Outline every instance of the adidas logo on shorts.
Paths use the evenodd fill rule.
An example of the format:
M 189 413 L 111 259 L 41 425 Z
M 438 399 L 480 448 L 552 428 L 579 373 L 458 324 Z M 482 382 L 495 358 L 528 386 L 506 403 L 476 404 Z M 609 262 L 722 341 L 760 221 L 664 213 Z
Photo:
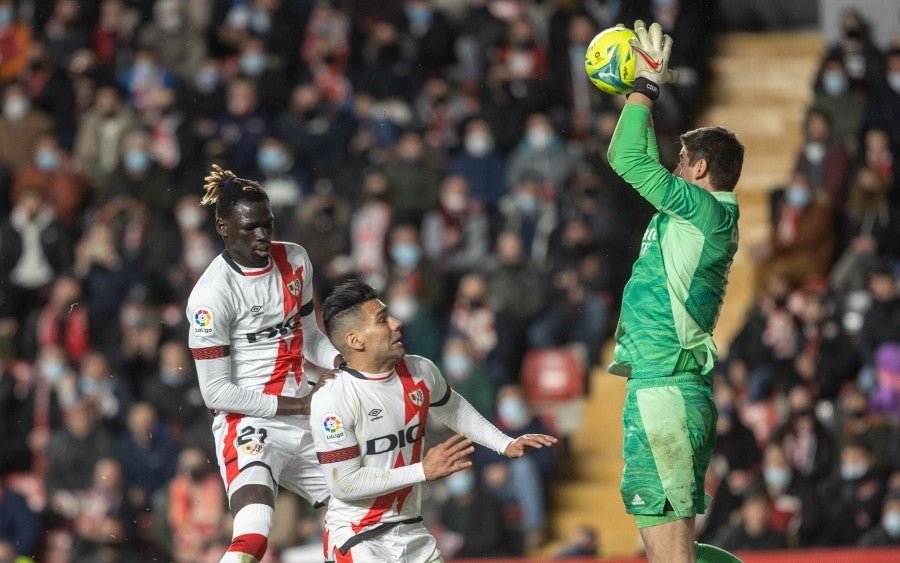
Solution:
M 637 495 L 636 493 L 631 501 L 631 505 L 634 506 L 643 506 L 645 503 L 638 494 Z

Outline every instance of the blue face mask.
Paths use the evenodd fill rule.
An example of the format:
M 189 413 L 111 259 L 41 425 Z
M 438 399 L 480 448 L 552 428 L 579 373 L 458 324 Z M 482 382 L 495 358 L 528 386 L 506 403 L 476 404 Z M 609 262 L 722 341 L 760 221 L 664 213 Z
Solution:
M 209 94 L 218 86 L 219 80 L 219 73 L 215 68 L 207 67 L 207 68 L 200 70 L 195 77 L 195 85 L 198 91 L 205 94 Z
M 497 408 L 498 416 L 507 427 L 514 429 L 522 428 L 529 422 L 529 416 L 527 408 L 525 404 L 521 399 L 515 398 L 508 398 L 500 401 Z
M 462 376 L 466 375 L 471 371 L 472 365 L 472 360 L 467 356 L 463 354 L 449 354 L 444 357 L 444 367 L 449 376 Z
M 266 147 L 259 150 L 257 161 L 259 168 L 266 173 L 272 173 L 281 171 L 286 167 L 288 159 L 282 150 L 271 147 Z
M 13 20 L 13 9 L 10 7 L 0 8 L 0 27 L 5 27 L 11 24 Z
M 515 201 L 516 205 L 522 212 L 530 215 L 536 213 L 538 209 L 538 202 L 536 197 L 530 194 L 520 193 L 515 196 Z
M 36 152 L 34 160 L 35 164 L 41 171 L 50 172 L 57 169 L 59 162 L 59 158 L 56 152 L 52 150 L 43 149 Z
M 240 57 L 240 68 L 243 73 L 252 76 L 258 76 L 265 70 L 266 64 L 266 60 L 263 53 L 246 53 Z
M 391 246 L 390 251 L 391 257 L 398 265 L 406 267 L 413 267 L 417 265 L 421 257 L 421 250 L 418 245 L 406 243 L 399 243 Z
M 65 372 L 65 364 L 58 360 L 48 360 L 42 364 L 42 372 L 47 381 L 52 385 L 58 383 L 62 378 Z
M 830 71 L 823 74 L 822 79 L 823 88 L 828 95 L 833 96 L 838 96 L 844 94 L 848 89 L 848 79 L 843 73 L 835 71 Z
M 811 194 L 809 190 L 801 186 L 792 186 L 785 191 L 785 199 L 788 204 L 794 207 L 804 207 L 808 205 L 811 199 Z
M 475 483 L 474 474 L 470 471 L 465 471 L 452 474 L 446 478 L 446 485 L 451 496 L 458 497 L 465 495 L 473 490 Z
M 884 518 L 883 525 L 886 531 L 891 538 L 900 538 L 900 511 L 893 511 L 886 514 Z
M 150 165 L 150 157 L 145 151 L 130 151 L 124 155 L 123 163 L 126 170 L 133 173 L 140 173 L 146 171 Z
M 417 6 L 407 10 L 407 16 L 411 24 L 416 25 L 424 25 L 430 23 L 433 18 L 433 14 L 432 10 L 424 6 Z
M 763 476 L 766 484 L 775 487 L 782 487 L 787 486 L 791 479 L 791 470 L 787 468 L 770 467 L 763 470 Z

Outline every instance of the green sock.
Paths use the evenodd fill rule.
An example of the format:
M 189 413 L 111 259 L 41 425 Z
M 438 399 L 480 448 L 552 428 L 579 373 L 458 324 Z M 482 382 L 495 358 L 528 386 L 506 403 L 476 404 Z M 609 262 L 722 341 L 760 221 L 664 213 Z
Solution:
M 743 563 L 740 559 L 726 551 L 714 546 L 695 542 L 696 563 Z

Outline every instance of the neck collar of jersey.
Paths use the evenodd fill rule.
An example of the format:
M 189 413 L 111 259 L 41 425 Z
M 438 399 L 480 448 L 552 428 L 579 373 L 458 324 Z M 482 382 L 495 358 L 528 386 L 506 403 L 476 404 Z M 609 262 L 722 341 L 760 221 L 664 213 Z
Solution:
M 267 266 L 260 268 L 244 268 L 235 262 L 234 260 L 226 250 L 222 250 L 222 257 L 233 270 L 240 275 L 248 277 L 260 276 L 267 273 L 273 269 L 273 262 L 270 256 Z
M 737 205 L 737 199 L 736 195 L 732 190 L 731 192 L 725 191 L 714 191 L 710 192 L 715 199 L 719 202 L 725 204 L 730 204 Z
M 388 372 L 380 374 L 372 374 L 353 369 L 346 365 L 346 363 L 340 366 L 341 369 L 352 376 L 361 379 L 371 381 L 383 381 L 388 379 L 395 374 L 395 370 L 393 369 Z

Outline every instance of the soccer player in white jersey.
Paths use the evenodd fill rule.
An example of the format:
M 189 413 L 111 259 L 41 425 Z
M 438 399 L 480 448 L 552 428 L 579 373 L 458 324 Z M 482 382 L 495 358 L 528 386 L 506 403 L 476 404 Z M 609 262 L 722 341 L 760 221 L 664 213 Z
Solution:
M 325 383 L 312 399 L 310 419 L 315 446 L 331 494 L 326 521 L 326 545 L 333 545 L 331 555 L 336 562 L 382 563 L 389 561 L 418 563 L 442 561 L 434 539 L 420 522 L 421 482 L 442 478 L 472 465 L 468 458 L 473 451 L 472 440 L 511 458 L 522 457 L 529 449 L 554 445 L 556 438 L 534 433 L 513 440 L 482 417 L 466 400 L 451 389 L 431 360 L 417 356 L 406 356 L 400 335 L 401 322 L 391 316 L 372 288 L 359 280 L 349 280 L 339 285 L 324 303 L 323 313 L 326 331 L 347 362 L 335 378 Z M 459 434 L 423 454 L 423 438 L 429 414 Z
M 215 205 L 215 227 L 225 244 L 225 251 L 212 262 L 192 290 L 186 311 L 190 325 L 189 341 L 204 402 L 216 413 L 213 428 L 217 457 L 233 517 L 232 542 L 221 561 L 249 563 L 263 559 L 273 522 L 275 493 L 279 485 L 299 494 L 314 505 L 325 506 L 329 493 L 317 461 L 307 416 L 313 388 L 302 368 L 304 357 L 319 366 L 334 367 L 343 359 L 316 325 L 312 298 L 312 268 L 306 251 L 300 245 L 272 241 L 273 217 L 267 195 L 256 182 L 238 178 L 231 172 L 215 166 L 206 179 L 203 205 Z

